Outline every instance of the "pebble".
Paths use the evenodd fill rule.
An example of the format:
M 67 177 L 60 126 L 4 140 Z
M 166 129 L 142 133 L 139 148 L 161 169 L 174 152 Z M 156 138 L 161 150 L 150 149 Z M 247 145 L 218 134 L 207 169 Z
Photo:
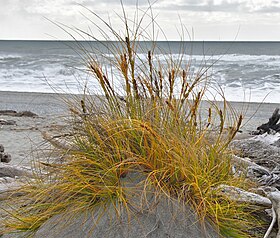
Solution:
M 4 152 L 4 147 L 1 143 L 0 146 L 0 152 Z
M 4 153 L 4 147 L 1 143 L 0 145 L 0 162 L 7 163 L 9 163 L 11 160 L 11 155 L 7 153 Z
M 7 153 L 0 153 L 0 161 L 4 163 L 9 163 L 11 160 L 11 155 Z

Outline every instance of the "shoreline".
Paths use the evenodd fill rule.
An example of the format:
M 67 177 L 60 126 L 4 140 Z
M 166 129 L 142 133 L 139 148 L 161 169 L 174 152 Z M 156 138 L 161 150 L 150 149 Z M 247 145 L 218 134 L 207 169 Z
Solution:
M 29 95 L 38 96 L 50 96 L 59 97 L 66 96 L 64 97 L 75 96 L 81 96 L 84 94 L 66 93 L 58 93 L 52 92 L 54 93 L 48 92 L 31 92 L 13 91 L 5 91 L 7 90 L 1 91 L 0 89 L 0 101 L 1 99 L 1 94 L 21 95 L 26 96 L 26 95 L 31 96 Z M 231 104 L 247 104 L 266 105 L 280 105 L 280 101 L 279 103 L 267 102 L 246 101 L 228 101 L 230 100 L 226 101 L 229 102 Z M 221 103 L 224 101 L 216 101 Z M 203 101 L 205 101 L 204 99 Z M 1 104 L 1 100 L 0 102 Z
M 0 91 L 0 110 L 31 111 L 37 114 L 41 117 L 48 116 L 57 116 L 66 115 L 69 111 L 68 104 L 67 106 L 66 101 L 70 101 L 75 97 L 83 96 L 80 94 L 51 93 L 31 92 L 3 91 Z M 229 101 L 229 107 L 231 107 L 227 109 L 233 108 L 233 110 L 244 115 L 243 122 L 243 128 L 246 131 L 251 131 L 256 129 L 260 125 L 267 122 L 269 118 L 272 114 L 276 108 L 280 108 L 280 103 L 252 102 L 235 102 Z M 202 114 L 205 113 L 206 108 L 208 111 L 207 101 L 202 101 L 201 108 Z M 223 107 L 223 101 L 217 101 L 217 104 Z

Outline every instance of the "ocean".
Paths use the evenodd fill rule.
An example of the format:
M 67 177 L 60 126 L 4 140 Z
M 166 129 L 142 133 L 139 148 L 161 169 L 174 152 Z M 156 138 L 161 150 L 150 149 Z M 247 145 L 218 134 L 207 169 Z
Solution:
M 222 89 L 227 100 L 232 101 L 263 102 L 276 103 L 280 103 L 280 42 L 169 42 L 157 42 L 157 46 L 161 49 L 155 52 L 159 58 L 164 58 L 171 55 L 175 60 L 180 58 L 179 54 L 183 52 L 182 65 L 184 66 L 191 62 L 191 69 L 194 73 L 202 68 L 200 67 L 209 67 L 209 76 L 213 85 Z M 119 43 L 113 42 L 81 42 L 59 41 L 0 41 L 0 91 L 36 92 L 83 93 L 84 84 L 98 92 L 98 86 L 86 69 L 85 55 L 84 48 L 92 55 L 99 57 L 100 51 L 107 55 L 107 60 L 102 63 L 108 65 L 108 59 L 113 56 L 107 52 L 107 47 L 111 49 Z M 147 59 L 146 50 L 152 47 L 152 42 L 141 42 L 138 51 L 140 58 Z M 214 90 L 211 94 L 215 96 Z M 109 72 L 113 74 L 113 70 Z

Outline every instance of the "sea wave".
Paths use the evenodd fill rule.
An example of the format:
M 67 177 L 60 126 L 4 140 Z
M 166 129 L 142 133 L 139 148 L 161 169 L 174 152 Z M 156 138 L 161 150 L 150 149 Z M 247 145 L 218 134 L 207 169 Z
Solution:
M 7 61 L 18 60 L 22 58 L 24 56 L 19 55 L 5 54 L 0 54 L 0 62 L 3 61 Z
M 241 101 L 245 100 L 242 94 L 247 94 L 247 100 L 260 102 L 264 100 L 267 102 L 280 102 L 280 72 L 279 68 L 280 62 L 280 55 L 261 55 L 229 54 L 208 56 L 198 55 L 186 55 L 172 54 L 172 61 L 175 64 L 181 62 L 184 68 L 191 62 L 190 74 L 196 74 L 202 67 L 210 67 L 208 74 L 214 85 L 223 88 L 228 100 L 235 101 Z M 79 93 L 87 81 L 88 87 L 92 86 L 94 90 L 98 90 L 97 84 L 86 71 L 86 67 L 79 56 L 75 55 L 61 54 L 24 54 L 20 55 L 14 54 L 2 54 L 0 56 L 0 76 L 1 90 L 18 91 L 52 92 L 54 88 L 61 88 L 63 92 Z M 108 69 L 109 78 L 113 79 L 117 88 L 121 89 L 122 85 L 118 81 L 118 74 L 113 66 L 112 71 Z M 136 63 L 142 67 L 147 67 L 147 63 L 148 59 L 146 54 L 139 54 Z M 153 56 L 155 65 L 159 60 L 162 65 L 166 58 L 171 57 L 171 55 L 165 54 L 158 54 Z M 107 59 L 103 59 L 102 64 L 105 68 L 110 69 L 110 60 L 115 56 L 111 54 L 107 54 Z M 91 55 L 91 57 L 97 57 L 100 61 L 100 55 Z M 115 74 L 113 78 L 111 74 Z

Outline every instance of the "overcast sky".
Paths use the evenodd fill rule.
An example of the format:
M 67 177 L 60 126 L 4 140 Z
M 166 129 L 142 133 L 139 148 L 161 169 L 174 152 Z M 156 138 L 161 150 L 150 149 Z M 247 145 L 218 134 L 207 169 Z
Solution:
M 165 33 L 168 40 L 179 40 L 182 33 L 178 34 L 181 22 L 191 33 L 192 40 L 265 40 L 280 41 L 280 0 L 158 0 L 153 6 L 153 13 L 157 23 Z M 17 39 L 52 40 L 57 39 L 62 40 L 71 38 L 51 21 L 61 23 L 71 27 L 77 27 L 91 33 L 99 38 L 100 36 L 99 32 L 87 18 L 105 29 L 91 13 L 78 4 L 87 7 L 105 19 L 109 19 L 116 29 L 121 30 L 121 21 L 117 14 L 121 14 L 120 0 L 0 0 L 0 39 L 12 40 Z M 122 0 L 129 18 L 133 19 L 137 0 Z M 139 9 L 139 15 L 142 10 L 146 10 L 148 5 L 146 0 L 138 0 Z M 148 23 L 150 19 L 148 15 L 143 24 L 144 28 Z M 163 34 L 159 34 L 158 39 L 164 40 Z M 187 34 L 184 39 L 188 40 Z

